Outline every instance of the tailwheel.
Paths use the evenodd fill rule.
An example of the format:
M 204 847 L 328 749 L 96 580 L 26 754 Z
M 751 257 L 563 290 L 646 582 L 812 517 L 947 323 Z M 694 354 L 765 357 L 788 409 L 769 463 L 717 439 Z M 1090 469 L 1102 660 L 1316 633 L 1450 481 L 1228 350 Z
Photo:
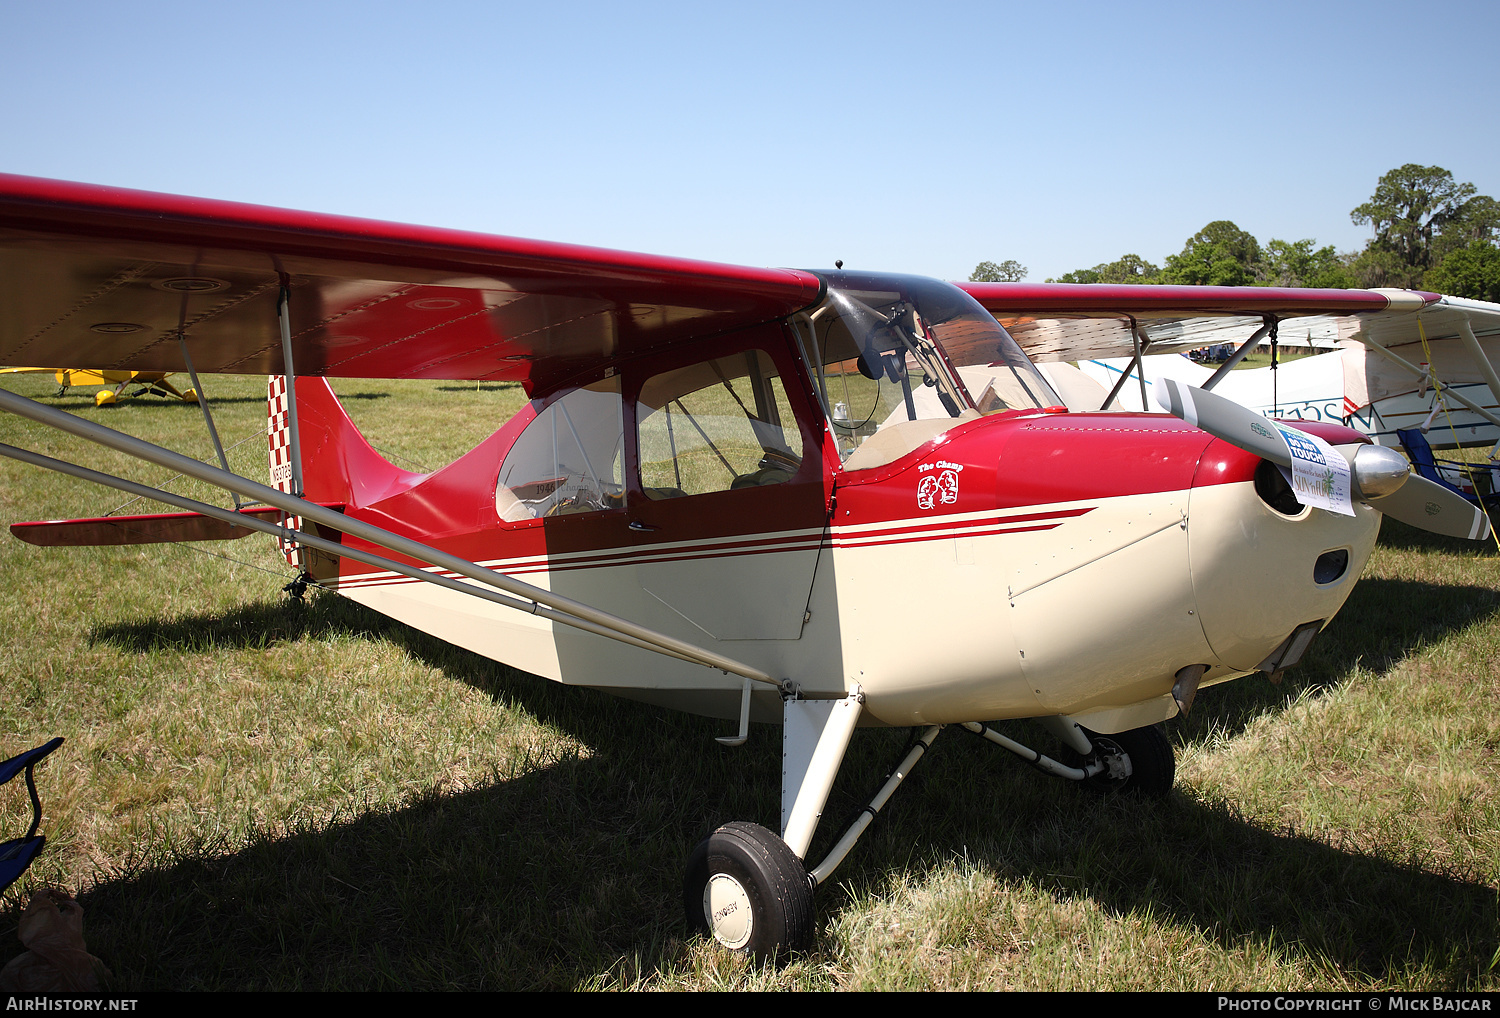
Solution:
M 1084 786 L 1098 792 L 1112 794 L 1125 792 L 1157 798 L 1165 797 L 1171 790 L 1175 777 L 1175 760 L 1173 748 L 1160 728 L 1154 725 L 1109 735 L 1102 735 L 1083 729 L 1095 747 L 1088 760 L 1101 759 L 1107 767 L 1104 771 L 1084 781 Z
M 779 836 L 756 824 L 735 821 L 719 828 L 697 846 L 689 860 L 684 888 L 684 905 L 690 930 L 710 934 L 723 947 L 753 956 L 757 961 L 785 961 L 791 952 L 808 948 L 813 940 L 813 885 L 802 862 Z

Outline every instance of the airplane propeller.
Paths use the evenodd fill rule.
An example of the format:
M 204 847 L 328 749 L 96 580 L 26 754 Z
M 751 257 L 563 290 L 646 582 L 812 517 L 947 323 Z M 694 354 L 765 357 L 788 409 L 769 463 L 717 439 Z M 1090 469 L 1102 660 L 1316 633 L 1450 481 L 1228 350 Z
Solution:
M 1481 540 L 1489 535 L 1490 523 L 1488 515 L 1454 491 L 1411 472 L 1406 459 L 1392 449 L 1376 445 L 1361 445 L 1352 453 L 1340 449 L 1351 464 L 1351 496 L 1383 513 L 1414 527 L 1447 536 Z M 1222 440 L 1285 468 L 1292 465 L 1291 451 L 1282 435 L 1262 416 L 1222 396 L 1167 378 L 1159 378 L 1153 385 L 1154 398 L 1168 412 Z

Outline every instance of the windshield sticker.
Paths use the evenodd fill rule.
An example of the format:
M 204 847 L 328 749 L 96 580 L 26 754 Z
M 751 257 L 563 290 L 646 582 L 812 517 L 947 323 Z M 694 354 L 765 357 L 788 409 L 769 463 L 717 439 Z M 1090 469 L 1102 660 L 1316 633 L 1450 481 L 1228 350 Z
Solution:
M 917 488 L 917 504 L 920 509 L 931 509 L 938 505 L 949 505 L 958 502 L 959 474 L 963 468 L 962 464 L 940 460 L 933 463 L 926 463 L 918 465 L 918 471 L 924 475 Z
M 1327 443 L 1315 435 L 1287 428 L 1273 422 L 1274 426 L 1284 439 L 1291 453 L 1290 483 L 1300 502 L 1346 516 L 1355 516 L 1351 502 L 1350 468 L 1348 461 Z

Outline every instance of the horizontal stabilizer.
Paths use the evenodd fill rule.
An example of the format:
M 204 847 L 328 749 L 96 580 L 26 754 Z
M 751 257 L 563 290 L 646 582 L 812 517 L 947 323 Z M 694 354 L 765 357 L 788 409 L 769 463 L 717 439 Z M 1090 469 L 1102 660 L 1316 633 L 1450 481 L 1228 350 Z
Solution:
M 95 546 L 190 542 L 239 539 L 255 532 L 246 527 L 239 527 L 193 512 L 170 513 L 14 523 L 10 525 L 11 534 L 23 541 L 40 546 Z M 272 506 L 239 510 L 245 515 L 277 522 L 283 514 Z

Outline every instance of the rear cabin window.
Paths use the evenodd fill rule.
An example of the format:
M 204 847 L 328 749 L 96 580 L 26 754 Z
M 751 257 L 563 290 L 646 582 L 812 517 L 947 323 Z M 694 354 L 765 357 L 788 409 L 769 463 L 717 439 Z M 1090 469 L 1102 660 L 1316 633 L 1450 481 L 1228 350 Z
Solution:
M 508 453 L 500 469 L 495 498 L 496 510 L 502 521 L 515 522 L 544 517 L 623 507 L 623 421 L 619 379 L 615 377 L 573 390 L 554 400 L 529 424 Z
M 658 500 L 780 483 L 792 479 L 803 457 L 802 437 L 784 387 L 770 356 L 762 350 L 750 351 L 703 362 L 653 376 L 643 385 L 636 408 L 642 486 L 647 497 Z

